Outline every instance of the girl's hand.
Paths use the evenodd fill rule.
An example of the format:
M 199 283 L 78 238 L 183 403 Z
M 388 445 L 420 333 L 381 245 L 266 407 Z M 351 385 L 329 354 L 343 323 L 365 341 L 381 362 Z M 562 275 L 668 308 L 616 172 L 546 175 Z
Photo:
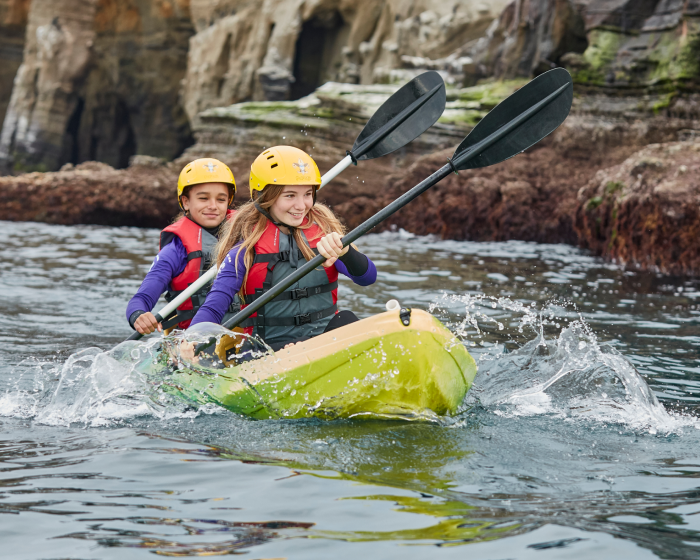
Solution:
M 323 267 L 329 267 L 333 265 L 337 259 L 339 257 L 347 253 L 348 247 L 343 248 L 341 237 L 338 233 L 334 232 L 322 237 L 316 247 L 321 255 L 328 259 L 323 263 Z
M 181 359 L 194 363 L 199 362 L 199 357 L 195 355 L 195 347 L 194 343 L 183 340 L 180 344 L 180 355 Z
M 139 316 L 134 323 L 134 327 L 136 331 L 143 335 L 149 334 L 157 330 L 162 332 L 162 324 L 159 323 L 151 312 L 147 312 Z

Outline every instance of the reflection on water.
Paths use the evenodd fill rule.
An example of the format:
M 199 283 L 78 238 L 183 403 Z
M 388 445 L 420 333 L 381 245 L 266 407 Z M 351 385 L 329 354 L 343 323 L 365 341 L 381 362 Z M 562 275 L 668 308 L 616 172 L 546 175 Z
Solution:
M 129 333 L 122 318 L 125 305 L 150 263 L 158 232 L 129 229 L 0 223 L 8 242 L 0 251 L 8 265 L 0 280 L 5 298 L 0 313 L 2 371 L 0 461 L 0 538 L 9 557 L 121 558 L 155 553 L 167 556 L 241 554 L 247 557 L 321 558 L 367 554 L 371 557 L 449 557 L 528 558 L 550 553 L 572 557 L 697 558 L 700 542 L 698 392 L 698 282 L 625 271 L 568 247 L 518 243 L 444 242 L 397 233 L 368 236 L 359 244 L 378 263 L 380 281 L 369 289 L 341 283 L 341 304 L 365 316 L 381 310 L 389 298 L 432 311 L 462 337 L 479 364 L 480 373 L 459 415 L 438 424 L 341 421 L 252 421 L 212 406 L 198 407 L 161 392 L 159 382 L 137 367 L 159 342 L 146 341 L 137 356 L 122 348 L 109 351 Z M 400 547 L 404 543 L 441 546 Z

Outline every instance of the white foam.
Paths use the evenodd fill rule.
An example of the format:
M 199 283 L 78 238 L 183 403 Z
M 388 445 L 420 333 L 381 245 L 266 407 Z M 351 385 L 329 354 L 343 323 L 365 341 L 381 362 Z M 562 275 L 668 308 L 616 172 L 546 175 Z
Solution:
M 630 429 L 659 433 L 677 432 L 687 427 L 700 428 L 700 421 L 697 417 L 667 412 L 633 364 L 610 345 L 601 343 L 582 317 L 567 303 L 553 302 L 541 310 L 501 297 L 444 295 L 430 310 L 449 310 L 451 316 L 458 315 L 460 319 L 451 323 L 452 330 L 468 345 L 473 345 L 475 340 L 484 340 L 489 331 L 497 331 L 497 335 L 489 337 L 505 340 L 511 335 L 532 333 L 534 338 L 510 353 L 504 353 L 504 346 L 493 341 L 476 350 L 479 372 L 468 398 L 468 405 L 477 403 L 501 416 L 517 416 L 552 415 L 562 418 L 581 419 L 592 422 L 625 424 Z M 547 339 L 544 326 L 559 328 L 558 335 Z

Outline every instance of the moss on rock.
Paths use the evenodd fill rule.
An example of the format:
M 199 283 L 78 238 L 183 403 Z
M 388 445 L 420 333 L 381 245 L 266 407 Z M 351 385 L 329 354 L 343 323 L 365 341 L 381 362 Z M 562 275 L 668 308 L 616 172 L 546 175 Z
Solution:
M 700 79 L 700 18 L 684 17 L 678 25 L 668 28 L 652 27 L 626 31 L 613 27 L 597 27 L 588 32 L 589 44 L 582 56 L 567 55 L 562 61 L 571 71 L 575 82 L 586 86 L 625 87 L 677 90 L 679 86 Z M 656 111 L 668 107 L 671 97 L 656 105 Z

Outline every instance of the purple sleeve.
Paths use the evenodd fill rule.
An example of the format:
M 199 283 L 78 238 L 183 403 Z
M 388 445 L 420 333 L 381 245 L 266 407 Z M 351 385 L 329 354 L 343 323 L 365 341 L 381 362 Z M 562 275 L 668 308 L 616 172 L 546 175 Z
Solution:
M 335 264 L 337 271 L 350 279 L 356 284 L 362 286 L 367 286 L 372 284 L 376 281 L 377 275 L 376 265 L 367 256 L 368 266 L 367 270 L 362 276 L 354 276 L 349 273 L 346 266 L 340 260 L 336 260 Z
M 246 271 L 244 261 L 245 251 L 241 251 L 238 257 L 238 267 L 234 263 L 239 246 L 235 246 L 226 256 L 214 281 L 212 288 L 208 294 L 204 303 L 197 312 L 190 325 L 206 322 L 221 324 L 225 314 L 233 301 L 236 294 L 241 288 Z
M 129 302 L 126 311 L 127 320 L 129 320 L 132 314 L 137 311 L 152 311 L 161 295 L 165 292 L 173 279 L 184 271 L 187 261 L 187 253 L 179 238 L 175 238 L 159 252 L 139 289 Z

